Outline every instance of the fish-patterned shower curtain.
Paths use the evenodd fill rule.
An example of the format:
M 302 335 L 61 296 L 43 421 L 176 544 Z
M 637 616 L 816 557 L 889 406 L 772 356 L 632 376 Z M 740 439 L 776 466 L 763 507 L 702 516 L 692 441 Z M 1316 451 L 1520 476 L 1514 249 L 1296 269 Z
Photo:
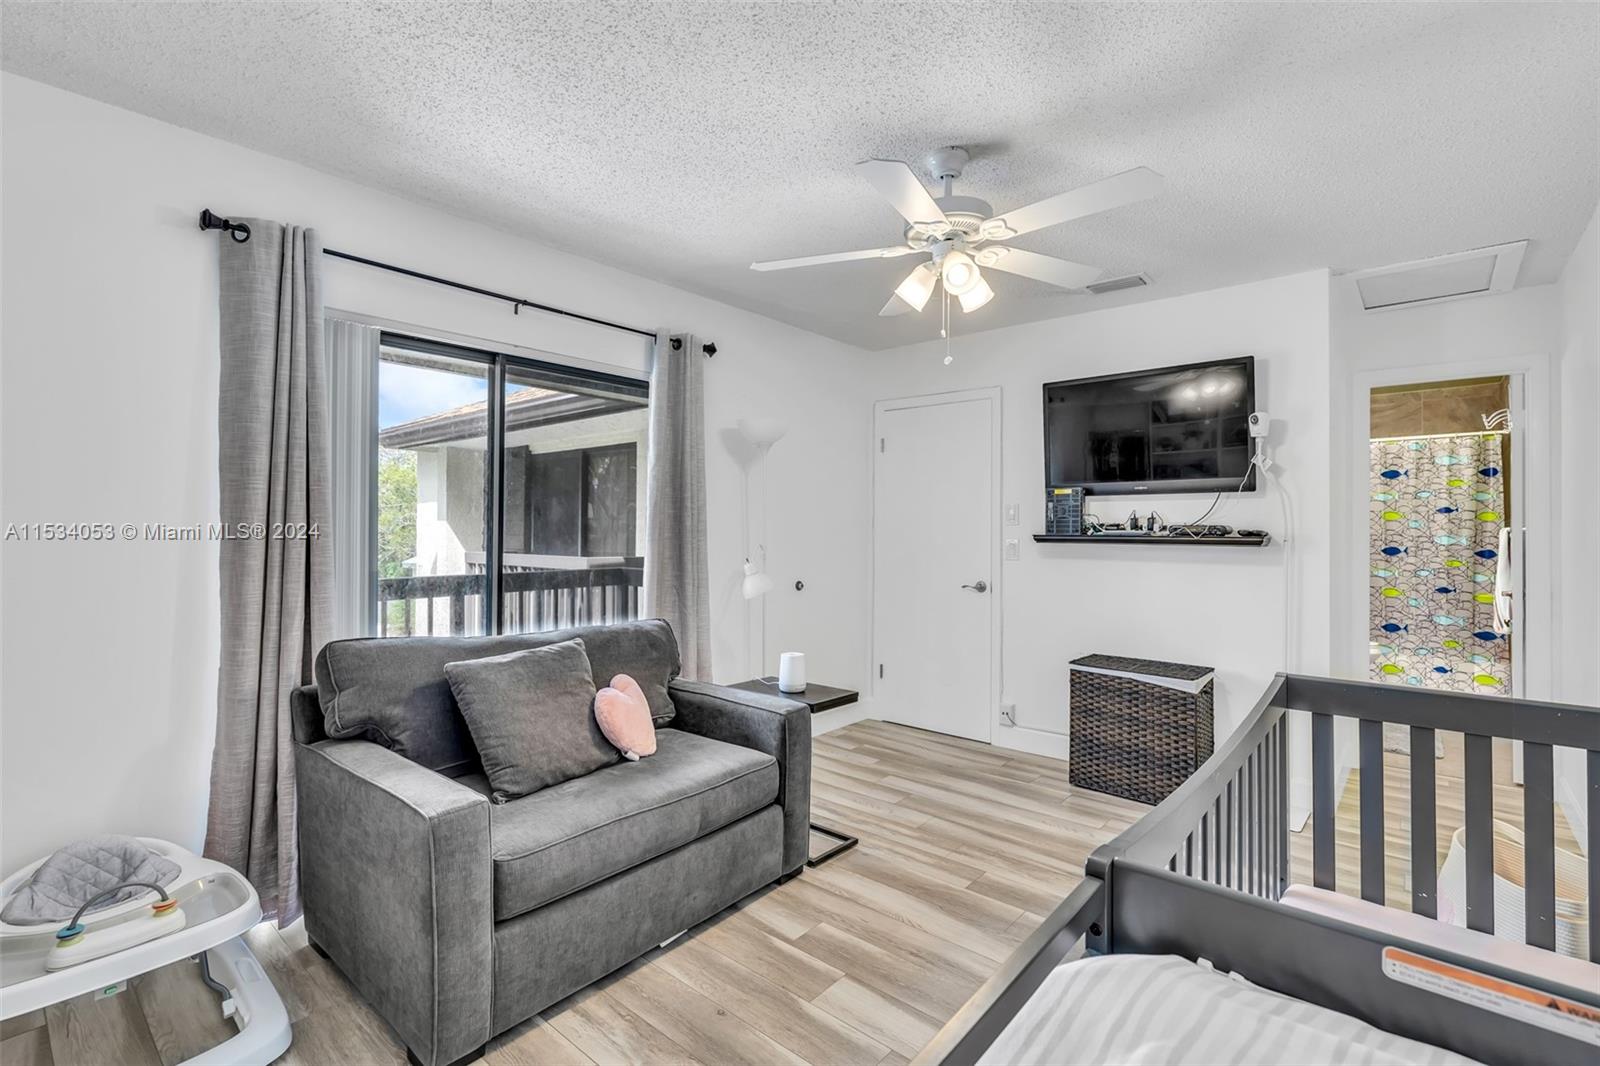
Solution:
M 1499 534 L 1506 518 L 1501 433 L 1371 440 L 1370 569 L 1371 670 L 1374 681 L 1510 696 L 1511 658 L 1509 636 L 1494 632 L 1494 594 Z

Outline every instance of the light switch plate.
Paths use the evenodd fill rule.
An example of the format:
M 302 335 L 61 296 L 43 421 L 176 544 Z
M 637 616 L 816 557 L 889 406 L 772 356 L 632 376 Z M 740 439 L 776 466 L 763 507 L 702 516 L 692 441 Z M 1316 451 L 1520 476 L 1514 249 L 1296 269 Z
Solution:
M 1007 538 L 1004 544 L 1004 558 L 1008 561 L 1015 561 L 1020 559 L 1020 551 L 1019 540 L 1015 538 Z
M 1006 525 L 1013 526 L 1020 524 L 1019 505 L 1014 503 L 1006 506 L 1005 513 L 1005 521 Z

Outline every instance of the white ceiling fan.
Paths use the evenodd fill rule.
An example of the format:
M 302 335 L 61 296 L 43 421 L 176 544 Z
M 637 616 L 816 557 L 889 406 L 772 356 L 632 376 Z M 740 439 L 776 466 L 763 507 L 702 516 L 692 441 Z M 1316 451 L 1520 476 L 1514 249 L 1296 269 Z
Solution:
M 1163 177 L 1143 166 L 996 216 L 988 202 L 973 196 L 953 195 L 952 186 L 971 157 L 964 147 L 947 147 L 932 152 L 926 160 L 931 173 L 943 186 L 943 196 L 933 197 L 906 163 L 892 160 L 869 159 L 857 164 L 857 170 L 907 222 L 903 245 L 751 263 L 753 270 L 769 271 L 855 260 L 923 254 L 929 256 L 904 279 L 879 313 L 882 317 L 923 310 L 940 281 L 968 313 L 988 303 L 994 294 L 980 270 L 986 267 L 1028 277 L 1070 290 L 1080 290 L 1101 276 L 1103 269 L 1031 252 L 1000 243 L 1020 235 L 1153 197 L 1162 192 Z

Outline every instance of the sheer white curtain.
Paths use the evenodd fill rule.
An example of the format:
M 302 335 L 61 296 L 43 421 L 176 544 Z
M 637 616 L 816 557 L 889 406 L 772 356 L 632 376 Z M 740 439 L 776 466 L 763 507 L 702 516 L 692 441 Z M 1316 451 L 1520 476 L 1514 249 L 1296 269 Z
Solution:
M 326 322 L 332 431 L 331 436 L 334 581 L 334 639 L 373 635 L 376 631 L 376 502 L 378 369 L 381 329 L 329 315 Z

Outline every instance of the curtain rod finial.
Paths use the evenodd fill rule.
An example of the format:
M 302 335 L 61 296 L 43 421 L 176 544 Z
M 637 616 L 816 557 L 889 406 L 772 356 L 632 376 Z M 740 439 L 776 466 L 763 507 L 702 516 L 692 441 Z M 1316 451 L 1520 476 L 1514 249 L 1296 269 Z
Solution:
M 250 227 L 244 223 L 236 223 L 216 215 L 208 209 L 202 209 L 199 218 L 199 229 L 204 230 L 221 230 L 229 233 L 233 240 L 237 243 L 243 243 L 249 240 L 251 235 Z
M 714 357 L 718 350 L 715 343 L 709 342 L 702 346 L 702 350 L 707 357 Z

